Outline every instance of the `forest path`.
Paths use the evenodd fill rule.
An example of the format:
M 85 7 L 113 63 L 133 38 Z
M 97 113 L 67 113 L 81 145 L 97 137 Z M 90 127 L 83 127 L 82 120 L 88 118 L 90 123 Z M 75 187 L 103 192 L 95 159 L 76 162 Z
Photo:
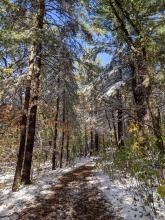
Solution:
M 43 220 L 55 219 L 56 220 L 111 220 L 118 219 L 114 215 L 110 210 L 111 204 L 105 199 L 103 194 L 98 190 L 94 175 L 93 174 L 94 167 L 89 164 L 88 165 L 84 165 L 70 172 L 65 174 L 59 178 L 59 183 L 52 185 L 50 189 L 46 195 L 40 196 L 31 204 L 19 214 L 19 219 L 29 220 L 33 219 L 38 220 L 42 219 Z

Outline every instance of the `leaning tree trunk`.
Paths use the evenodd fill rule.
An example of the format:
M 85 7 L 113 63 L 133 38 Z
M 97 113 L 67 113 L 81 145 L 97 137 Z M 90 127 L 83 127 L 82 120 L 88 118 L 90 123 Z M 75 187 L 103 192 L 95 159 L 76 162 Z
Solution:
M 63 158 L 63 151 L 64 147 L 65 133 L 65 113 L 66 109 L 64 108 L 66 108 L 65 103 L 65 90 L 63 93 L 63 120 L 62 118 L 63 123 L 63 127 L 62 136 L 61 145 L 60 160 L 60 168 L 62 168 Z
M 58 94 L 56 102 L 56 109 L 55 118 L 54 133 L 53 147 L 52 162 L 52 169 L 53 171 L 56 167 L 56 153 L 57 143 L 58 127 L 58 123 L 59 109 L 59 105 L 60 101 L 59 94 Z M 58 86 L 59 84 L 59 78 L 58 80 Z
M 23 165 L 25 149 L 26 139 L 26 129 L 27 125 L 28 113 L 30 98 L 31 82 L 31 78 L 33 74 L 34 64 L 34 55 L 35 45 L 33 44 L 30 51 L 30 55 L 29 70 L 27 78 L 27 83 L 26 87 L 25 96 L 24 107 L 23 112 L 20 123 L 20 142 L 18 156 L 15 173 L 12 189 L 12 191 L 17 191 L 19 186 L 21 182 L 22 169 Z
M 31 183 L 30 174 L 31 172 L 32 158 L 34 143 L 35 131 L 36 123 L 37 109 L 39 90 L 39 79 L 41 72 L 41 60 L 42 46 L 41 42 L 37 43 L 36 44 L 36 64 L 35 66 L 36 68 L 32 76 L 31 95 L 31 104 L 29 116 L 29 121 L 27 137 L 26 149 L 24 162 L 22 178 L 22 182 L 24 182 L 24 184 L 29 184 Z M 45 0 L 39 0 L 39 4 L 37 20 L 37 27 L 40 31 L 43 27 L 43 23 L 45 8 Z

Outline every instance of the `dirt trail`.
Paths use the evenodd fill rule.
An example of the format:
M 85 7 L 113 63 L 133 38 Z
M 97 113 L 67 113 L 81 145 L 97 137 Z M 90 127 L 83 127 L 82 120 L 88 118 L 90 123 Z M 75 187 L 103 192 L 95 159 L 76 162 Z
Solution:
M 19 214 L 19 219 L 29 220 L 33 219 L 38 220 L 42 219 L 43 220 L 53 219 L 58 220 L 112 220 L 117 219 L 110 210 L 111 204 L 106 201 L 103 195 L 97 188 L 96 184 L 92 184 L 93 176 L 92 171 L 94 167 L 87 165 L 79 168 L 60 177 L 60 181 L 58 184 L 52 185 L 50 189 L 48 194 L 39 196 L 33 204 L 29 204 L 29 206 Z

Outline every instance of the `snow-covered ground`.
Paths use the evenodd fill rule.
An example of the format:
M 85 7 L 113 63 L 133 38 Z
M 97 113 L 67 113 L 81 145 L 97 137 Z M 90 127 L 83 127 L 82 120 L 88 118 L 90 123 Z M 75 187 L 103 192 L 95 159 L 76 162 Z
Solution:
M 159 199 L 159 203 L 155 202 L 154 206 L 158 214 L 154 215 L 152 210 L 151 209 L 151 208 L 144 204 L 141 198 L 134 194 L 134 186 L 136 189 L 137 185 L 137 184 L 135 180 L 131 179 L 127 179 L 123 182 L 117 180 L 115 181 L 111 181 L 109 177 L 101 172 L 95 172 L 95 174 L 97 181 L 99 189 L 103 192 L 105 196 L 111 203 L 113 207 L 114 211 L 118 216 L 122 217 L 126 220 L 141 220 L 139 219 L 146 220 L 165 220 L 165 204 L 162 199 L 160 199 L 156 192 L 154 196 L 158 198 Z
M 52 193 L 51 189 L 51 185 L 59 182 L 59 177 L 68 172 L 72 171 L 77 168 L 83 165 L 88 164 L 94 166 L 96 158 L 90 158 L 92 159 L 82 157 L 82 158 L 76 160 L 72 167 L 66 167 L 62 169 L 59 168 L 53 171 L 51 169 L 51 163 L 46 163 L 43 167 L 42 165 L 42 169 L 38 174 L 36 170 L 34 173 L 33 184 L 28 186 L 21 187 L 18 192 L 11 192 L 11 186 L 13 178 L 13 175 L 11 174 L 0 176 L 1 183 L 6 182 L 8 186 L 1 190 L 0 191 L 0 219 L 7 220 L 14 220 L 18 217 L 13 213 L 19 213 L 26 207 L 34 201 L 37 196 L 43 195 L 48 196 Z M 97 185 L 98 189 L 102 191 L 106 198 L 113 206 L 108 208 L 113 209 L 117 216 L 123 217 L 126 220 L 140 220 L 138 219 L 147 220 L 165 220 L 165 206 L 164 202 L 160 200 L 159 203 L 155 203 L 155 207 L 157 211 L 157 215 L 153 216 L 153 212 L 148 206 L 144 204 L 141 198 L 134 194 L 134 187 L 137 188 L 137 183 L 132 179 L 125 179 L 121 182 L 116 180 L 114 181 L 110 180 L 109 176 L 105 175 L 102 171 L 94 170 L 93 177 L 90 177 L 90 181 L 91 185 Z
M 0 190 L 0 219 L 7 220 L 12 219 L 10 220 L 14 220 L 18 218 L 13 214 L 16 212 L 18 213 L 25 208 L 28 204 L 33 202 L 37 196 L 42 195 L 46 195 L 51 194 L 50 188 L 51 184 L 58 183 L 58 178 L 62 175 L 75 169 L 83 165 L 90 163 L 92 163 L 91 159 L 82 157 L 80 158 L 75 160 L 75 161 L 72 167 L 59 168 L 53 171 L 51 169 L 51 163 L 46 163 L 43 167 L 42 165 L 42 170 L 38 175 L 35 171 L 34 176 L 34 182 L 32 185 L 21 187 L 19 191 L 17 192 L 12 192 L 11 189 L 12 182 L 13 178 L 13 174 L 4 175 L 0 177 L 1 182 L 7 182 L 7 187 L 3 188 L 5 189 Z

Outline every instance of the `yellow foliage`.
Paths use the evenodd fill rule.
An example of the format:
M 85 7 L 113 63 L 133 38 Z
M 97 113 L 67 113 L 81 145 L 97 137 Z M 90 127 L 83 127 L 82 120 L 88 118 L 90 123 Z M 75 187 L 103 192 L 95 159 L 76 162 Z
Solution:
M 131 146 L 132 150 L 134 151 L 138 150 L 139 146 L 138 142 L 134 142 Z
M 137 124 L 136 123 L 132 123 L 128 129 L 128 131 L 130 134 L 135 132 L 138 131 L 139 128 Z
M 13 69 L 11 68 L 0 68 L 0 72 L 3 74 L 7 75 L 11 75 L 13 73 Z

